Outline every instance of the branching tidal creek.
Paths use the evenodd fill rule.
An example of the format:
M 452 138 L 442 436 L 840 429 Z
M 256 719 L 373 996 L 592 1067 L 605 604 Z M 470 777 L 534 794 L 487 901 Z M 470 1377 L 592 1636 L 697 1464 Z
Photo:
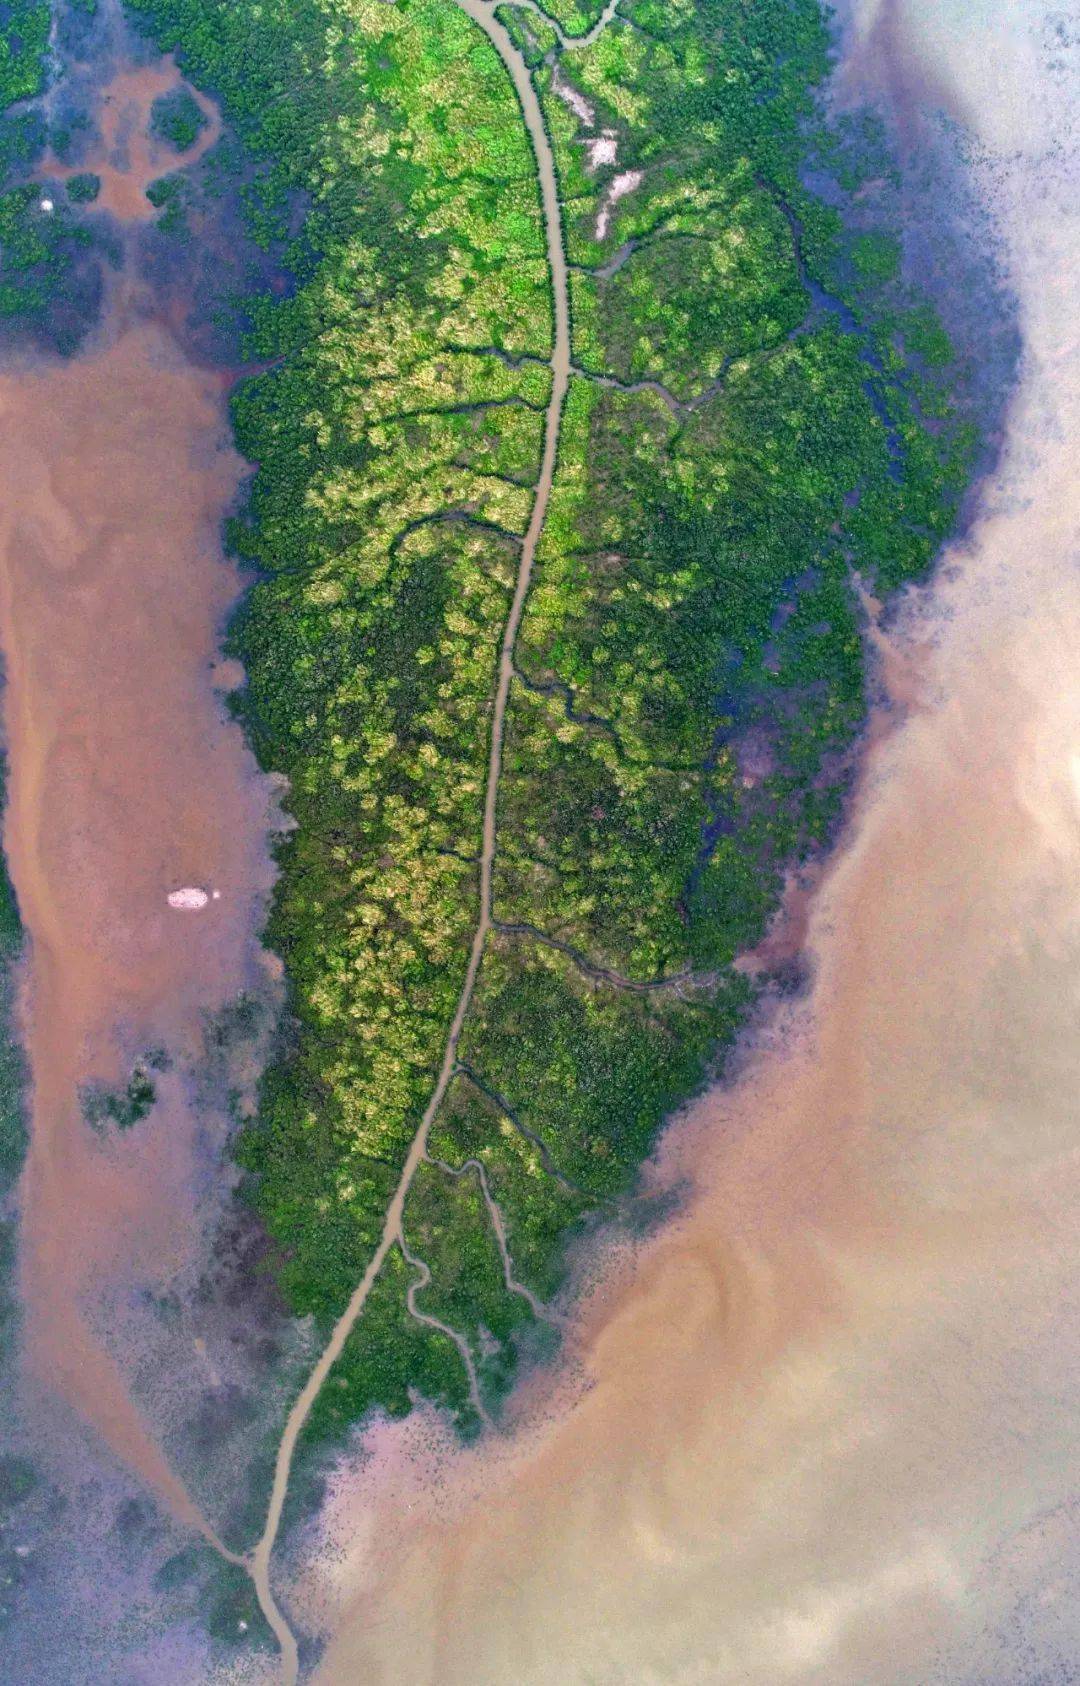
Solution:
M 514 670 L 514 653 L 537 547 L 546 516 L 557 461 L 561 418 L 569 380 L 571 357 L 568 283 L 555 165 L 540 106 L 527 66 L 487 0 L 454 0 L 491 40 L 513 82 L 534 152 L 541 194 L 554 308 L 554 331 L 550 364 L 553 381 L 545 418 L 543 452 L 530 520 L 522 542 L 514 594 L 502 637 L 492 719 L 480 863 L 480 905 L 466 975 L 446 1041 L 438 1078 L 413 1141 L 385 1220 L 379 1245 L 290 1412 L 278 1448 L 265 1527 L 251 1557 L 251 1570 L 261 1606 L 282 1649 L 282 1686 L 293 1686 L 300 1673 L 296 1638 L 272 1591 L 270 1569 L 297 1442 L 314 1402 L 359 1318 L 385 1259 L 393 1246 L 404 1248 L 403 1215 L 406 1196 L 425 1155 L 431 1125 L 454 1074 L 458 1044 L 492 926 L 492 878 L 497 843 L 496 818 L 506 708 Z M 614 12 L 614 2 L 605 13 L 605 19 Z

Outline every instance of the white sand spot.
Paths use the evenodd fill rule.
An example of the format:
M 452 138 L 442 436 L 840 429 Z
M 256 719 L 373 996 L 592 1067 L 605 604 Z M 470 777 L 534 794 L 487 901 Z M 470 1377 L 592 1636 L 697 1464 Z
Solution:
M 206 891 L 200 888 L 192 886 L 184 886 L 169 893 L 167 899 L 169 907 L 178 911 L 197 911 L 207 907 L 210 898 Z
M 598 214 L 595 232 L 596 239 L 601 240 L 605 238 L 608 230 L 611 210 L 620 199 L 636 189 L 643 179 L 643 172 L 637 170 L 624 172 L 613 179 L 609 187 L 604 201 Z
M 566 81 L 559 71 L 555 68 L 552 79 L 552 87 L 554 91 L 578 118 L 582 122 L 590 127 L 594 126 L 596 120 L 594 108 L 583 94 Z
M 614 164 L 617 159 L 618 142 L 614 131 L 605 130 L 601 136 L 588 140 L 586 144 L 590 169 L 595 169 L 600 166 Z

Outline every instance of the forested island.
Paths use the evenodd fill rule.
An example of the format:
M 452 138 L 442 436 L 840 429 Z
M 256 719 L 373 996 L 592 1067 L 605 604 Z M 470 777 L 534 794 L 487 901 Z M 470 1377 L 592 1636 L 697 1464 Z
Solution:
M 289 1004 L 255 1114 L 240 1120 L 234 1150 L 287 1307 L 326 1338 L 375 1259 L 379 1267 L 303 1431 L 331 1441 L 374 1409 L 403 1414 L 420 1397 L 448 1409 L 466 1433 L 496 1415 L 524 1355 L 545 1352 L 572 1241 L 623 1212 L 666 1117 L 720 1071 L 759 986 L 735 961 L 763 938 L 788 872 L 823 846 L 838 820 L 867 703 L 860 581 L 882 598 L 924 573 L 953 521 L 977 448 L 959 363 L 931 305 L 905 282 L 894 216 L 897 176 L 875 123 L 822 114 L 831 43 L 819 0 L 571 0 L 468 8 L 443 0 L 127 0 L 128 17 L 223 114 L 227 155 L 212 192 L 236 194 L 246 236 L 288 279 L 244 296 L 243 375 L 231 398 L 236 444 L 254 466 L 247 503 L 228 536 L 254 579 L 229 638 L 247 679 L 232 699 L 262 766 L 288 779 L 277 887 L 265 941 L 285 962 Z M 93 172 L 75 173 L 47 218 L 24 178 L 45 147 L 67 156 L 37 107 L 50 29 L 45 0 L 17 0 L 0 23 L 6 189 L 0 200 L 0 315 L 53 323 L 61 352 L 80 343 L 67 315 L 85 246 L 106 239 Z M 206 116 L 188 93 L 155 107 L 154 128 L 177 162 L 150 190 L 163 239 L 193 240 L 187 213 L 221 148 L 186 170 Z M 555 178 L 570 327 L 566 397 L 556 390 L 558 300 L 536 150 L 510 69 L 532 80 Z M 95 0 L 79 0 L 64 27 L 89 27 Z M 485 890 L 485 803 L 495 819 Z M 545 447 L 556 465 L 538 510 Z M 496 707 L 507 629 L 510 682 Z
M 866 701 L 856 574 L 882 594 L 923 573 L 948 527 L 970 464 L 972 431 L 950 403 L 951 349 L 930 307 L 905 289 L 887 216 L 892 169 L 869 125 L 824 126 L 817 103 L 830 46 L 818 0 L 623 1 L 598 30 L 599 6 L 499 9 L 537 87 L 556 164 L 572 313 L 572 374 L 558 426 L 558 465 L 515 648 L 497 797 L 492 922 L 447 1087 L 404 1202 L 404 1250 L 393 1246 L 310 1421 L 324 1435 L 421 1395 L 471 1421 L 498 1406 L 536 1313 L 561 1285 L 567 1241 L 629 1192 L 666 1116 L 719 1070 L 753 993 L 733 961 L 762 937 L 787 868 L 825 841 L 839 810 Z M 450 0 L 259 5 L 243 0 L 141 0 L 129 10 L 221 110 L 257 167 L 245 191 L 258 238 L 289 241 L 290 296 L 252 299 L 248 356 L 263 366 L 233 397 L 237 444 L 258 469 L 230 542 L 258 574 L 231 638 L 248 676 L 237 702 L 262 764 L 287 775 L 294 830 L 284 838 L 268 943 L 286 962 L 289 1021 L 238 1149 L 290 1309 L 329 1329 L 367 1268 L 439 1072 L 477 924 L 482 820 L 497 658 L 536 492 L 551 379 L 553 299 L 535 154 L 510 77 L 484 33 Z

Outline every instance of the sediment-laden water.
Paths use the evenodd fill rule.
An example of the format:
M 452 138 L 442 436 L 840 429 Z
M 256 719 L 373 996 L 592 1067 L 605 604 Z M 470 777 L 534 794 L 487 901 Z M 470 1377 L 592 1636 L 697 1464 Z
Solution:
M 258 905 L 267 888 L 266 805 L 238 729 L 226 723 L 212 672 L 221 625 L 238 585 L 221 558 L 215 531 L 242 467 L 225 443 L 220 380 L 187 364 L 159 329 L 133 323 L 80 359 L 0 377 L 5 447 L 0 459 L 0 634 L 8 673 L 4 701 L 10 769 L 5 846 L 29 944 L 24 1021 L 30 1066 L 32 1127 L 23 1203 L 27 1349 L 33 1369 L 63 1390 L 122 1456 L 160 1487 L 162 1474 L 125 1406 L 125 1392 L 86 1318 L 110 1277 L 157 1284 L 169 1282 L 188 1259 L 196 1222 L 195 1124 L 176 1076 L 156 1074 L 158 1098 L 148 1117 L 117 1142 L 103 1141 L 84 1116 L 86 1091 L 124 1089 L 141 1055 L 161 1049 L 174 1066 L 198 1054 L 206 1015 L 233 999 L 250 980 Z M 174 912 L 166 898 L 177 885 L 207 886 L 213 897 L 199 914 Z
M 183 85 L 175 60 L 167 58 L 144 64 L 120 66 L 97 99 L 97 144 L 92 152 L 80 158 L 78 165 L 65 164 L 49 153 L 41 170 L 51 180 L 67 181 L 90 168 L 100 176 L 101 187 L 94 202 L 97 209 L 111 213 L 126 224 L 151 221 L 157 213 L 145 190 L 178 162 L 190 170 L 221 136 L 221 120 L 216 108 L 193 88 L 187 89 L 206 122 L 191 147 L 179 159 L 154 136 L 150 120 L 153 102 Z
M 1080 500 L 1074 465 L 1080 398 L 1075 281 L 1080 235 L 1076 189 L 1077 29 L 1060 8 L 869 1 L 849 17 L 849 88 L 870 82 L 893 102 L 909 152 L 940 135 L 935 110 L 966 123 L 965 167 L 1002 240 L 1000 260 L 1015 294 L 1024 354 L 1001 457 L 967 535 L 884 635 L 898 703 L 874 736 L 855 813 L 811 912 L 807 942 L 813 989 L 774 1017 L 734 1088 L 711 1095 L 669 1133 L 652 1173 L 659 1187 L 693 1182 L 684 1211 L 636 1260 L 616 1264 L 582 1315 L 575 1376 L 550 1394 L 537 1382 L 519 1414 L 547 1412 L 545 1427 L 455 1454 L 430 1418 L 370 1433 L 363 1465 L 342 1464 L 315 1556 L 292 1597 L 328 1641 L 321 1683 L 650 1683 L 1007 1686 L 1073 1679 L 1080 1650 L 1080 1548 L 1076 1486 L 1080 1153 Z
M 258 939 L 271 883 L 275 788 L 258 770 L 224 698 L 241 677 L 219 652 L 243 580 L 223 554 L 221 532 L 248 469 L 231 446 L 226 399 L 235 371 L 185 354 L 183 272 L 173 276 L 165 310 L 142 278 L 148 181 L 179 161 L 147 136 L 151 101 L 181 82 L 175 63 L 145 58 L 107 6 L 97 22 L 108 80 L 91 103 L 95 126 L 78 159 L 103 180 L 93 214 L 111 252 L 101 315 L 77 354 L 64 359 L 10 347 L 0 374 L 0 645 L 8 780 L 3 842 L 26 935 L 19 1011 L 28 1064 L 29 1147 L 20 1192 L 21 1369 L 0 1423 L 0 1455 L 15 1445 L 37 1482 L 0 1543 L 18 1553 L 19 1592 L 0 1675 L 46 1681 L 187 1678 L 209 1667 L 174 1634 L 171 1660 L 159 1650 L 168 1599 L 146 1593 L 154 1571 L 207 1527 L 198 1505 L 242 1531 L 247 1461 L 263 1428 L 256 1388 L 281 1356 L 267 1290 L 254 1284 L 241 1308 L 227 1280 L 246 1241 L 225 1224 L 232 1175 L 224 1146 L 251 1086 L 280 985 Z M 207 127 L 186 160 L 192 166 L 220 129 L 210 108 Z M 72 168 L 43 161 L 41 191 Z M 91 68 L 82 67 L 80 90 L 89 99 Z

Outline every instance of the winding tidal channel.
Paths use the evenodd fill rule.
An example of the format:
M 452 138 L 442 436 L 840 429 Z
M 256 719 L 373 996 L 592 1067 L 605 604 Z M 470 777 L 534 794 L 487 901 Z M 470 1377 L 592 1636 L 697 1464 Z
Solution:
M 542 457 L 531 515 L 522 543 L 514 592 L 502 639 L 493 709 L 480 861 L 480 904 L 465 978 L 445 1045 L 439 1074 L 387 1212 L 378 1247 L 289 1414 L 278 1449 L 266 1522 L 252 1557 L 252 1572 L 260 1604 L 282 1648 L 282 1680 L 290 1686 L 298 1679 L 299 1662 L 295 1637 L 276 1601 L 270 1583 L 270 1562 L 280 1523 L 297 1441 L 313 1404 L 359 1317 L 388 1252 L 397 1244 L 409 1258 L 402 1229 L 404 1202 L 416 1173 L 425 1156 L 430 1127 L 454 1073 L 457 1047 L 492 925 L 492 882 L 496 845 L 496 815 L 506 709 L 514 668 L 514 652 L 538 543 L 546 516 L 557 460 L 561 418 L 570 375 L 571 355 L 568 282 L 555 164 L 538 99 L 526 64 L 486 0 L 455 0 L 459 6 L 489 37 L 514 83 L 534 153 L 541 193 L 554 309 L 554 329 L 551 356 L 552 386 L 545 419 Z M 615 10 L 613 0 L 592 33 L 598 33 Z
M 884 632 L 880 650 L 893 708 L 875 733 L 846 831 L 811 904 L 805 948 L 814 983 L 764 1027 L 738 1082 L 704 1096 L 666 1136 L 650 1172 L 658 1189 L 694 1192 L 627 1268 L 608 1271 L 574 1331 L 587 1389 L 556 1399 L 537 1378 L 527 1432 L 465 1451 L 432 1444 L 431 1422 L 382 1425 L 332 1487 L 323 1516 L 324 1542 L 293 1595 L 327 1635 L 319 1686 L 407 1680 L 421 1686 L 708 1682 L 710 1686 L 1038 1686 L 1075 1679 L 1080 1646 L 1080 1503 L 1076 1479 L 1080 1174 L 1076 1098 L 1080 1065 L 1080 506 L 1076 470 L 1080 383 L 1075 286 L 1080 239 L 1077 36 L 1055 4 L 1005 8 L 993 0 L 850 0 L 844 69 L 858 90 L 869 79 L 909 130 L 963 122 L 978 224 L 1014 290 L 1023 354 L 1000 456 L 968 531 Z
M 570 1412 L 559 1397 L 530 1445 L 496 1434 L 448 1453 L 434 1481 L 415 1420 L 379 1428 L 365 1467 L 335 1475 L 320 1526 L 329 1549 L 280 1597 L 272 1574 L 298 1443 L 311 1410 L 394 1248 L 416 1271 L 409 1311 L 428 1268 L 408 1249 L 403 1210 L 449 1082 L 490 936 L 504 727 L 518 635 L 552 491 L 571 362 L 569 291 L 555 160 L 529 70 L 488 0 L 451 0 L 484 32 L 513 84 L 535 159 L 552 293 L 551 385 L 538 478 L 495 675 L 476 914 L 467 966 L 435 1080 L 364 1276 L 286 1411 L 262 1517 L 202 1488 L 139 1384 L 131 1284 L 150 1297 L 200 1260 L 232 1120 L 188 1080 L 205 1052 L 207 1022 L 271 975 L 257 936 L 272 881 L 273 798 L 223 700 L 238 678 L 218 657 L 225 623 L 244 586 L 218 538 L 246 469 L 230 443 L 225 397 L 235 372 L 197 363 L 182 347 L 174 296 L 139 284 L 129 263 L 109 279 L 102 327 L 78 358 L 9 364 L 0 375 L 0 639 L 8 777 L 4 843 L 28 941 L 20 1001 L 33 1123 L 20 1212 L 28 1374 L 68 1404 L 191 1537 L 200 1536 L 254 1593 L 278 1644 L 277 1681 L 296 1686 L 302 1668 L 294 1622 L 328 1640 L 317 1676 L 329 1686 L 394 1679 L 426 1686 L 691 1679 L 755 1686 L 974 1686 L 1031 1679 L 1005 1641 L 1036 1613 L 1044 1654 L 1075 1664 L 1080 1587 L 1074 1483 L 1076 1338 L 1076 1135 L 1080 702 L 1080 582 L 1073 461 L 1080 387 L 1073 309 L 1059 278 L 1076 270 L 1076 208 L 1046 163 L 1065 155 L 1057 129 L 1031 140 L 1057 86 L 1019 25 L 1004 58 L 1025 132 L 1014 134 L 980 68 L 997 64 L 993 0 L 850 0 L 853 40 L 905 19 L 913 46 L 887 60 L 901 93 L 938 64 L 959 108 L 976 111 L 1025 335 L 1026 366 L 997 480 L 948 577 L 927 591 L 928 651 L 902 725 L 876 745 L 848 833 L 810 917 L 811 995 L 790 1005 L 736 1089 L 704 1099 L 648 1170 L 661 1192 L 694 1186 L 693 1204 L 587 1306 L 573 1337 L 592 1385 Z M 169 60 L 123 69 L 103 93 L 102 199 L 130 253 L 160 161 L 145 139 L 149 103 L 180 76 Z M 89 1128 L 88 1095 L 123 1092 L 152 1055 L 156 1103 L 135 1132 Z

